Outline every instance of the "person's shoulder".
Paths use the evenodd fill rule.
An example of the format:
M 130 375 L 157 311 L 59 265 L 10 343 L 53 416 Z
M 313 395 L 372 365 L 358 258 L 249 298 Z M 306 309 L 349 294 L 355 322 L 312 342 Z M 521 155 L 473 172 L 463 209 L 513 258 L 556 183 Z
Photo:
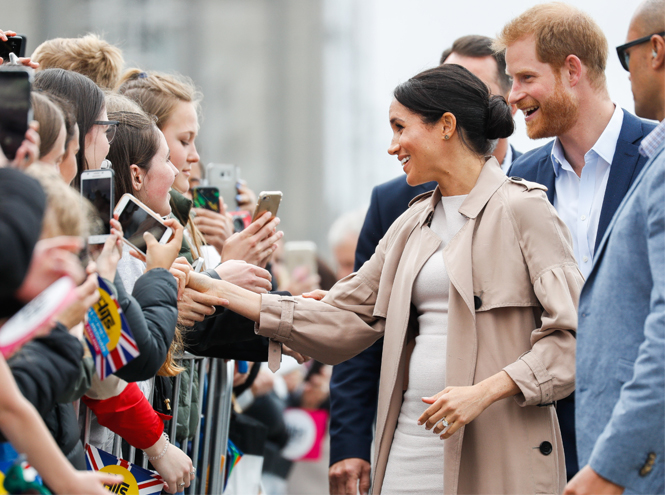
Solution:
M 550 156 L 554 142 L 553 140 L 544 145 L 526 152 L 522 154 L 514 160 L 509 170 L 509 175 L 523 177 L 535 172 L 542 163 L 547 163 L 546 159 Z
M 621 131 L 621 134 L 629 133 L 630 135 L 628 139 L 633 138 L 640 141 L 650 133 L 659 124 L 656 122 L 641 118 L 635 115 L 627 110 L 622 108 L 623 114 L 623 119 Z

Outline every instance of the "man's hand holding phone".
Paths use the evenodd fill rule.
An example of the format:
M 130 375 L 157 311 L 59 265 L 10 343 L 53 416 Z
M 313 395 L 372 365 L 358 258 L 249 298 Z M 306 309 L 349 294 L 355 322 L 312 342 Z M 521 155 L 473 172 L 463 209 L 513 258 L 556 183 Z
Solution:
M 271 213 L 267 212 L 262 215 L 243 231 L 236 233 L 229 237 L 222 253 L 222 262 L 230 260 L 242 260 L 260 267 L 265 268 L 270 257 L 277 248 L 276 242 L 283 237 L 283 231 L 276 231 L 280 221 L 278 217 L 273 218 Z
M 150 232 L 145 232 L 143 235 L 147 248 L 146 256 L 144 256 L 136 250 L 129 251 L 132 256 L 146 263 L 146 271 L 156 268 L 162 268 L 169 270 L 178 256 L 182 245 L 183 234 L 184 228 L 176 219 L 167 219 L 162 223 L 173 230 L 173 237 L 165 244 L 160 244 Z

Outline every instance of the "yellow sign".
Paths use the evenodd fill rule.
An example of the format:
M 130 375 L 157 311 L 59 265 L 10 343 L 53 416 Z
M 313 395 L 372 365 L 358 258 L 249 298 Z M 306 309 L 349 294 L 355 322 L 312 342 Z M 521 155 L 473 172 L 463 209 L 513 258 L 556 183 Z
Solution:
M 139 495 L 139 489 L 135 478 L 127 469 L 119 465 L 107 465 L 100 469 L 101 472 L 106 472 L 106 473 L 122 475 L 124 477 L 124 481 L 118 484 L 112 485 L 105 485 L 108 490 L 112 493 L 120 495 Z
M 122 321 L 115 302 L 110 294 L 100 288 L 99 290 L 100 298 L 98 302 L 94 305 L 94 309 L 103 325 L 107 333 L 109 341 L 107 345 L 108 352 L 115 349 L 118 343 L 122 329 Z
M 8 493 L 4 487 L 4 481 L 5 477 L 4 473 L 0 471 L 0 495 L 7 495 Z

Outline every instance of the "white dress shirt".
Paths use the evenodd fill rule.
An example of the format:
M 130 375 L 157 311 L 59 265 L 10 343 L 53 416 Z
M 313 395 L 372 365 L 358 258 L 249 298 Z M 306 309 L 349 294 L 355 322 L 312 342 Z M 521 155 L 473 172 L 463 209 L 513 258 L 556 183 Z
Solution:
M 583 275 L 587 278 L 591 270 L 599 221 L 611 166 L 623 121 L 623 110 L 615 104 L 615 110 L 608 124 L 594 145 L 584 156 L 585 164 L 579 178 L 564 156 L 563 148 L 558 138 L 556 138 L 551 153 L 555 176 L 555 187 L 554 206 L 561 218 L 571 231 L 575 258 Z

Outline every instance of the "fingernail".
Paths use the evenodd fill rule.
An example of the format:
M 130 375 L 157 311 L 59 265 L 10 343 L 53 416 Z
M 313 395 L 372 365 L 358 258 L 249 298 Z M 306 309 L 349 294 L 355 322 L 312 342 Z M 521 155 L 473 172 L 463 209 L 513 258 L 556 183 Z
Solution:
M 422 425 L 423 423 L 423 421 L 419 420 L 418 423 L 418 425 Z

